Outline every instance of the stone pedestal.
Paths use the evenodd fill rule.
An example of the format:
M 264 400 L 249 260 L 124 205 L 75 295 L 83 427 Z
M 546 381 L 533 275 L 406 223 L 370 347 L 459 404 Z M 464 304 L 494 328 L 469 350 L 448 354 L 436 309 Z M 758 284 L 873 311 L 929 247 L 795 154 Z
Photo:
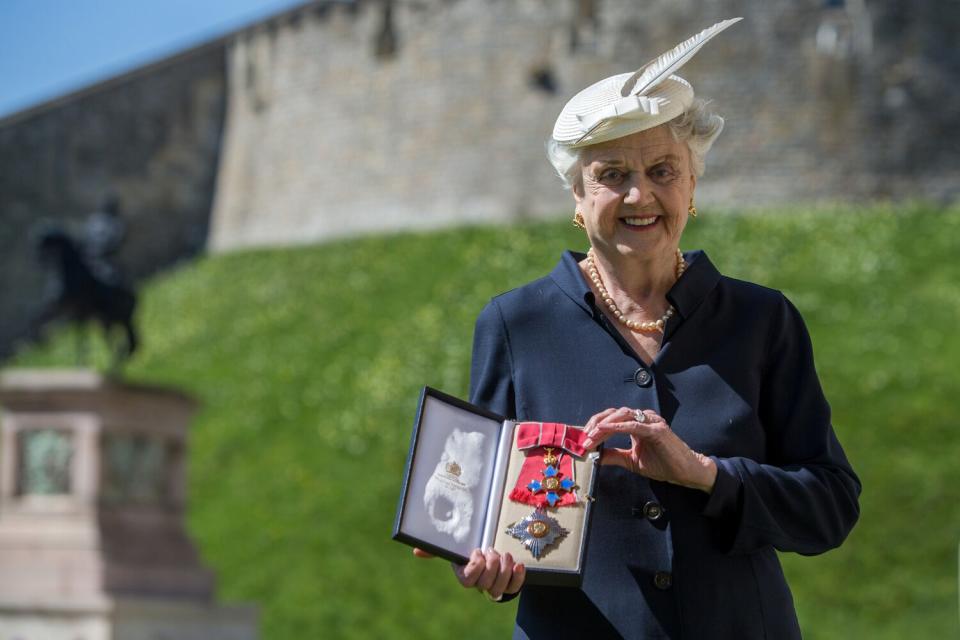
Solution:
M 192 399 L 174 390 L 118 383 L 85 370 L 22 370 L 0 373 L 0 640 L 251 640 L 256 637 L 256 612 L 248 607 L 221 607 L 214 603 L 214 574 L 203 566 L 183 524 L 187 427 L 196 407 Z

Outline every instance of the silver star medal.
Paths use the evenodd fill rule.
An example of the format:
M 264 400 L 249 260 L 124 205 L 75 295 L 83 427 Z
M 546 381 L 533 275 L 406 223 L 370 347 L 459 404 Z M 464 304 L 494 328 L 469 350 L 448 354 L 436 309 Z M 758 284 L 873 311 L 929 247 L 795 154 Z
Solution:
M 540 558 L 546 548 L 552 544 L 559 538 L 566 536 L 570 532 L 559 525 L 557 520 L 545 514 L 540 508 L 533 513 L 507 528 L 506 532 L 520 540 L 536 559 Z

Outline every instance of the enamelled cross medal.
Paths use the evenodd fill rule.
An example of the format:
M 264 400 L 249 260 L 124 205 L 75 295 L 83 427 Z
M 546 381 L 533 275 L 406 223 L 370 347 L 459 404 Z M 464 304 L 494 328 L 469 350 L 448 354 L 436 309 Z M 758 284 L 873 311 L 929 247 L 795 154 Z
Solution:
M 559 423 L 520 423 L 518 427 L 517 448 L 527 453 L 516 484 L 509 497 L 512 501 L 530 504 L 536 508 L 533 513 L 508 527 L 506 532 L 519 540 L 537 560 L 541 557 L 546 549 L 567 535 L 569 531 L 562 527 L 558 521 L 547 513 L 547 508 L 557 508 L 577 504 L 576 485 L 572 455 L 582 456 L 584 452 L 582 444 L 585 435 L 582 430 Z
M 545 466 L 542 472 L 543 476 L 542 481 L 537 479 L 531 480 L 526 487 L 535 495 L 545 491 L 545 498 L 550 507 L 554 507 L 560 500 L 562 495 L 570 491 L 576 486 L 574 481 L 570 477 L 561 478 L 561 474 L 556 467 L 559 461 L 558 456 L 554 455 L 552 447 L 545 447 L 543 462 Z

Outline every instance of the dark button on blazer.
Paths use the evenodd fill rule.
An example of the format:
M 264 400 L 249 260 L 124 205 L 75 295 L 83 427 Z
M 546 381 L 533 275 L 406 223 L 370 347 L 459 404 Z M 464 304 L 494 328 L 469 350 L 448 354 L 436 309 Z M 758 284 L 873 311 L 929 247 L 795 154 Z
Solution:
M 720 275 L 703 252 L 686 253 L 689 268 L 666 296 L 677 312 L 666 325 L 662 346 L 652 365 L 646 366 L 598 308 L 577 264 L 584 256 L 567 252 L 550 275 L 492 299 L 479 315 L 475 331 L 471 378 L 471 402 L 512 418 L 581 424 L 605 408 L 625 406 L 656 410 L 691 448 L 713 457 L 719 469 L 713 494 L 646 479 L 618 467 L 601 468 L 583 584 L 580 589 L 525 586 L 521 593 L 514 638 L 553 639 L 582 635 L 589 638 L 800 638 L 795 609 L 774 549 L 815 555 L 841 544 L 858 518 L 860 485 L 832 429 L 829 409 L 817 377 L 808 333 L 798 311 L 780 292 Z M 628 447 L 627 436 L 616 436 L 607 446 Z M 659 517 L 649 517 L 650 504 L 659 506 Z

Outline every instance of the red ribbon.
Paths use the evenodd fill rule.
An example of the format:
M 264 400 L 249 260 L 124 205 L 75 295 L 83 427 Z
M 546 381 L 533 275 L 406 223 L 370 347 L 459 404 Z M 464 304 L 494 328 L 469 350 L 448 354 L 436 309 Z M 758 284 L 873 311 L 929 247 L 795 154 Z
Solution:
M 544 462 L 545 448 L 553 448 L 553 455 L 561 458 L 557 466 L 559 479 L 574 477 L 572 455 L 582 457 L 585 452 L 582 442 L 587 436 L 582 429 L 560 423 L 525 422 L 518 424 L 517 448 L 527 453 L 515 486 L 509 496 L 510 500 L 539 507 L 549 506 L 545 491 L 534 493 L 526 486 L 533 480 L 544 481 L 543 471 L 547 466 Z M 562 494 L 554 506 L 560 507 L 576 504 L 578 500 L 572 490 Z

